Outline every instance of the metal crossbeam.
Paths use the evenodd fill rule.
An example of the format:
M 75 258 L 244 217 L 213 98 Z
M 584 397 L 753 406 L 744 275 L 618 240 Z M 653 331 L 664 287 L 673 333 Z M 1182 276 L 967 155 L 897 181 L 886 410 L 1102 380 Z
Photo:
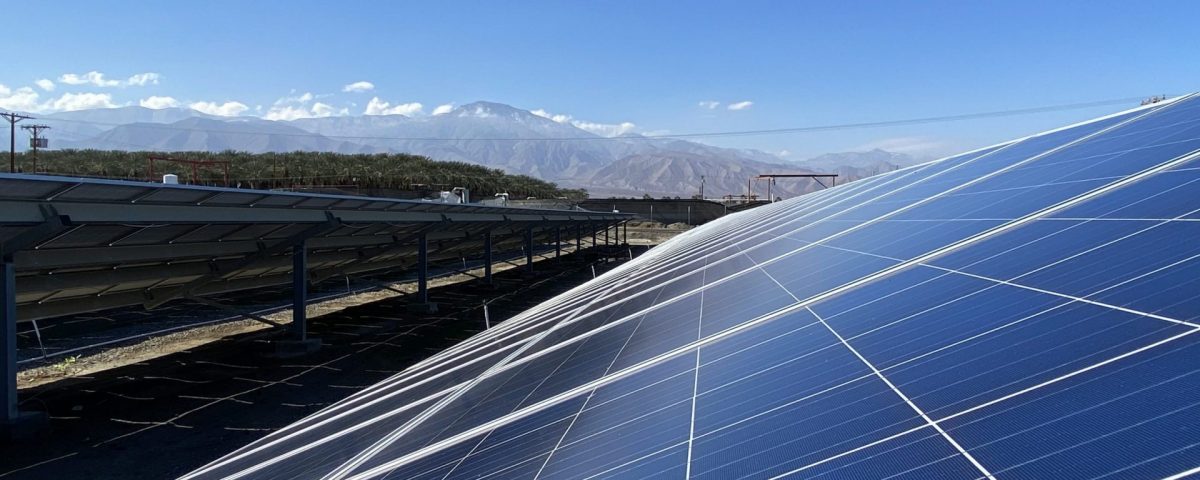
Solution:
M 330 213 L 326 211 L 327 221 L 321 224 L 315 225 L 269 246 L 264 246 L 257 252 L 239 261 L 228 271 L 215 271 L 195 279 L 169 292 L 159 295 L 149 294 L 149 298 L 144 304 L 145 309 L 154 309 L 173 299 L 191 296 L 197 288 L 241 270 L 248 268 L 261 261 L 290 249 L 297 243 L 309 238 L 334 230 L 340 226 L 340 221 Z

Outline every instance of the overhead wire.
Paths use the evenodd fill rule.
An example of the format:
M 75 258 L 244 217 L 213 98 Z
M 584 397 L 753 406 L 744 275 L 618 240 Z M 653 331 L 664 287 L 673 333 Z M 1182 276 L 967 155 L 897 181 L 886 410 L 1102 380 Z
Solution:
M 993 118 L 1082 109 L 1131 103 L 1142 100 L 1147 97 L 1139 96 L 1103 100 L 993 111 L 889 120 L 749 130 L 681 133 L 608 137 L 600 136 L 548 137 L 523 138 L 513 137 L 423 137 L 344 135 L 327 135 L 311 133 L 228 130 L 177 126 L 172 124 L 138 123 L 138 128 L 199 132 L 235 135 L 270 135 L 288 137 L 340 139 L 345 140 L 366 140 L 450 142 L 467 141 L 626 141 L 669 139 L 704 138 L 787 134 L 913 125 Z M 69 119 L 42 118 L 46 121 L 118 127 L 132 125 L 126 124 Z

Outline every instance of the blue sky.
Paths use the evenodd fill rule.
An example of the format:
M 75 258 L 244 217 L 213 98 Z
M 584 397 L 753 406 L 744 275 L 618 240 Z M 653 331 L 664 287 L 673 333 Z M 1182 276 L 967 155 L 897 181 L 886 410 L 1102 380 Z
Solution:
M 439 106 L 486 100 L 568 116 L 599 132 L 685 133 L 823 125 L 983 112 L 1200 90 L 1194 23 L 1200 2 L 998 2 L 664 2 L 454 2 L 202 1 L 184 2 L 3 2 L 7 58 L 0 75 L 0 107 L 41 112 L 109 105 L 193 105 L 210 111 L 282 118 L 316 115 L 363 114 L 376 98 L 372 111 L 432 115 Z M 708 143 L 783 152 L 795 159 L 824 152 L 883 147 L 924 155 L 942 154 L 986 144 L 1123 109 L 1117 105 L 1017 117 L 814 133 L 706 139 Z M 354 82 L 370 82 L 370 91 L 342 91 Z M 51 80 L 53 91 L 38 87 L 37 80 Z

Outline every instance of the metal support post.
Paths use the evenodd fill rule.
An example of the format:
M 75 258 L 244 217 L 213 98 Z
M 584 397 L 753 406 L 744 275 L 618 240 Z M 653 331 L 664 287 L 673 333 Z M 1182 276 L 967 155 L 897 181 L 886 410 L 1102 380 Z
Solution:
M 414 302 L 409 304 L 407 308 L 411 312 L 425 314 L 430 314 L 437 313 L 437 305 L 429 301 L 428 286 L 428 271 L 429 263 L 427 234 L 423 233 L 418 236 L 418 255 L 416 267 L 417 271 L 418 288 Z
M 308 301 L 308 285 L 306 243 L 303 239 L 293 244 L 292 256 L 293 264 L 292 280 L 293 300 L 292 310 L 293 318 L 291 327 L 293 339 L 302 342 L 307 340 L 307 324 L 306 309 Z
M 428 302 L 428 248 L 427 235 L 421 234 L 418 240 L 418 258 L 417 267 L 418 283 L 417 302 L 424 304 Z
M 561 227 L 555 227 L 555 258 L 558 259 L 561 254 Z
M 291 243 L 292 267 L 292 323 L 290 327 L 290 339 L 275 342 L 275 356 L 281 358 L 287 358 L 305 355 L 319 350 L 321 343 L 319 339 L 307 337 L 307 316 L 306 311 L 308 300 L 308 286 L 309 282 L 306 243 L 306 238 L 297 238 Z M 270 323 L 274 323 L 257 317 L 253 315 L 246 315 Z
M 483 259 L 484 267 L 483 283 L 487 285 L 492 285 L 492 279 L 493 249 L 491 230 L 484 232 L 484 241 L 483 245 L 484 255 Z
M 3 390 L 0 394 L 0 400 L 3 404 L 0 408 L 0 439 L 16 439 L 33 436 L 46 425 L 46 415 L 41 412 L 20 411 L 18 407 L 17 373 L 18 369 L 17 359 L 16 330 L 17 317 L 15 264 L 11 255 L 3 255 L 0 251 L 0 324 L 0 354 L 0 376 L 3 376 Z
M 18 407 L 16 380 L 17 374 L 16 351 L 16 300 L 15 267 L 11 257 L 3 259 L 0 274 L 0 304 L 0 322 L 3 322 L 3 338 L 0 347 L 3 351 L 3 365 L 1 373 L 3 377 L 4 387 L 2 394 L 4 406 L 0 422 L 7 424 L 15 420 L 18 416 Z
M 527 226 L 525 238 L 525 249 L 527 273 L 531 274 L 534 272 L 533 263 L 533 228 Z

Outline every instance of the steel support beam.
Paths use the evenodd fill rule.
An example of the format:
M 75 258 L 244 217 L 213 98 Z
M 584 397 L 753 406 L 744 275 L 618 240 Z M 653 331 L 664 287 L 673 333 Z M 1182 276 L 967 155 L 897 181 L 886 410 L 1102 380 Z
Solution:
M 292 307 L 293 317 L 291 329 L 293 339 L 300 341 L 307 340 L 307 324 L 306 309 L 308 301 L 308 284 L 306 247 L 304 239 L 293 243 L 292 252 L 293 267 L 292 276 L 292 284 L 293 296 Z
M 531 274 L 534 272 L 533 261 L 533 227 L 527 227 L 525 234 L 525 252 L 527 273 Z
M 429 265 L 428 240 L 426 235 L 423 233 L 418 236 L 417 276 L 418 286 L 415 302 L 408 305 L 408 310 L 417 313 L 431 314 L 437 312 L 437 305 L 429 301 L 428 286 L 428 269 Z
M 309 238 L 334 230 L 340 226 L 339 220 L 327 212 L 327 221 L 310 227 L 284 240 L 269 246 L 262 247 L 256 254 L 250 255 L 237 263 L 231 271 L 219 272 L 213 272 L 198 278 L 167 293 L 153 296 L 143 304 L 146 309 L 156 308 L 169 301 L 176 298 L 192 296 L 194 291 L 199 287 L 217 280 L 237 271 L 250 267 L 261 261 L 279 253 L 283 253 L 297 244 L 302 244 Z
M 492 285 L 493 283 L 492 275 L 493 255 L 493 249 L 492 234 L 490 230 L 484 232 L 483 255 L 484 272 L 483 283 L 487 285 Z
M 16 384 L 17 370 L 16 355 L 17 351 L 16 342 L 16 300 L 15 265 L 10 257 L 3 257 L 0 267 L 0 320 L 3 324 L 0 331 L 3 337 L 0 346 L 2 353 L 2 364 L 0 372 L 4 386 L 2 394 L 3 410 L 0 414 L 0 423 L 6 424 L 14 421 L 18 416 L 17 388 Z
M 417 264 L 418 284 L 417 301 L 421 303 L 428 303 L 428 244 L 426 235 L 422 234 L 418 238 L 418 259 Z

